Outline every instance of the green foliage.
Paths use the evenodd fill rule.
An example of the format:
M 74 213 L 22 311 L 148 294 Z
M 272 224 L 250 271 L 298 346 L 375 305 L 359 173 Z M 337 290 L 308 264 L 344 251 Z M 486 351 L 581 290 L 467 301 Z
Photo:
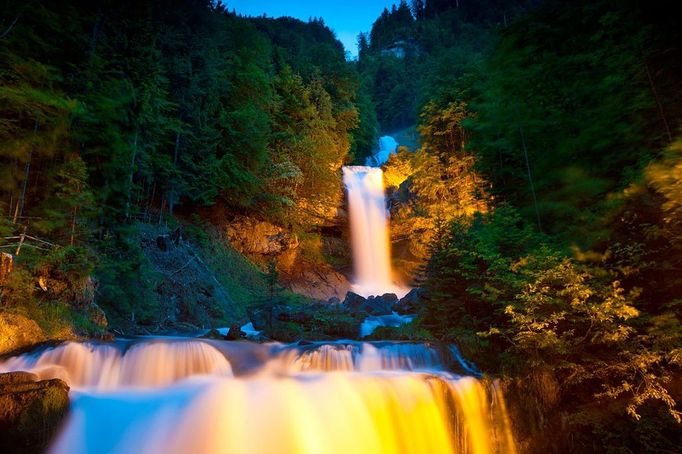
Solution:
M 95 271 L 99 284 L 97 295 L 97 301 L 105 310 L 115 324 L 123 324 L 127 322 L 146 324 L 151 324 L 156 321 L 159 314 L 159 304 L 153 292 L 160 278 L 151 269 L 140 247 L 139 242 L 133 231 L 122 230 L 115 235 L 108 235 L 99 243 L 98 248 L 102 257 Z
M 666 34 L 665 30 L 656 30 L 656 24 L 641 20 L 646 15 L 630 2 L 614 6 L 611 2 L 579 2 L 571 8 L 557 1 L 548 4 L 504 30 L 495 51 L 477 70 L 470 107 L 476 114 L 467 124 L 472 134 L 468 148 L 477 154 L 479 168 L 493 183 L 494 193 L 517 206 L 528 219 L 535 218 L 542 228 L 582 247 L 590 247 L 607 233 L 594 228 L 607 207 L 605 195 L 623 188 L 662 144 L 664 130 L 655 109 L 658 82 L 651 78 L 649 55 L 658 52 L 649 46 L 653 36 Z M 567 29 L 573 38 L 566 39 Z
M 370 336 L 364 337 L 363 340 L 385 340 L 408 341 L 432 341 L 434 338 L 430 331 L 422 327 L 418 321 L 414 321 L 411 323 L 395 327 L 377 327 Z
M 234 304 L 235 316 L 245 316 L 249 307 L 267 298 L 270 293 L 270 288 L 267 275 L 262 272 L 257 266 L 231 247 L 226 237 L 214 228 L 207 227 L 205 231 L 208 240 L 200 245 L 200 251 L 205 260 L 207 266 L 213 269 L 222 271 L 215 276 L 221 285 L 225 288 Z
M 453 223 L 449 231 L 434 241 L 424 284 L 427 294 L 422 316 L 424 326 L 438 338 L 456 342 L 465 331 L 477 331 L 482 340 L 476 342 L 466 341 L 467 347 L 477 352 L 478 363 L 512 375 L 535 377 L 526 384 L 529 393 L 537 393 L 547 412 L 558 406 L 571 409 L 569 422 L 580 426 L 585 416 L 581 407 L 597 400 L 602 402 L 615 401 L 622 412 L 640 419 L 639 409 L 650 401 L 659 401 L 676 421 L 681 415 L 668 387 L 673 375 L 679 372 L 678 357 L 681 339 L 677 316 L 667 310 L 654 316 L 642 312 L 641 290 L 622 284 L 622 272 L 605 264 L 581 262 L 568 258 L 548 243 L 548 239 L 534 232 L 513 208 L 501 207 L 488 214 L 476 216 L 470 225 Z

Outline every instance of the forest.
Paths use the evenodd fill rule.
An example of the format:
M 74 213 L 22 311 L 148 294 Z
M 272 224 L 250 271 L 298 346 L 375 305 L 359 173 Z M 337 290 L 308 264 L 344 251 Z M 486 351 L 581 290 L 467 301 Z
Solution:
M 359 57 L 351 59 L 324 20 L 240 16 L 227 4 L 206 0 L 8 2 L 0 10 L 0 314 L 16 314 L 34 321 L 47 339 L 92 338 L 171 331 L 184 325 L 214 327 L 279 304 L 318 306 L 320 298 L 299 295 L 289 279 L 318 269 L 347 275 L 349 260 L 339 213 L 346 206 L 341 167 L 364 164 L 381 135 L 413 134 L 414 145 L 400 147 L 382 167 L 388 193 L 393 263 L 409 286 L 420 288 L 421 301 L 412 324 L 378 328 L 372 339 L 454 344 L 486 374 L 501 379 L 520 452 L 679 452 L 682 441 L 682 44 L 681 15 L 664 1 L 548 0 L 403 0 L 384 10 L 368 31 L 358 36 Z M 299 251 L 294 259 L 268 252 L 256 258 L 225 239 L 227 224 L 237 225 L 247 218 L 271 227 Z M 312 335 L 349 338 L 344 326 L 358 317 L 322 308 L 312 328 L 291 324 L 269 333 L 272 340 L 293 341 Z M 164 271 L 144 241 L 158 242 L 168 232 L 184 236 L 186 253 Z M 199 298 L 191 275 L 183 280 L 183 295 L 169 303 L 167 286 L 194 267 L 216 283 Z

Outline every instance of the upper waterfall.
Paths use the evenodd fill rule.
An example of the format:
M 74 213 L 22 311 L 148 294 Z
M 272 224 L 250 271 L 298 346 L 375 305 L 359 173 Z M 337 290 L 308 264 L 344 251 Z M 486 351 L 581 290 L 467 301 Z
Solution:
M 358 166 L 348 166 L 343 168 L 343 180 L 348 193 L 348 201 L 354 269 L 354 281 L 353 290 L 363 296 L 379 295 L 390 292 L 401 296 L 406 293 L 406 289 L 396 285 L 392 275 L 387 211 L 382 170 L 378 167 Z

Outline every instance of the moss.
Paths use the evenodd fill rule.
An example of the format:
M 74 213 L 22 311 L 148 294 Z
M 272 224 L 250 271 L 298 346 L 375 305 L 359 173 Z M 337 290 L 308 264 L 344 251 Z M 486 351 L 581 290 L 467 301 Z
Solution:
M 429 332 L 429 331 L 415 324 L 411 323 L 396 327 L 377 327 L 370 336 L 366 337 L 367 340 L 385 340 L 408 341 L 431 341 L 435 339 Z
M 30 453 L 43 451 L 53 437 L 69 409 L 68 386 L 61 380 L 55 379 L 38 382 L 29 381 L 21 383 L 8 383 L 0 387 L 0 446 L 5 452 Z

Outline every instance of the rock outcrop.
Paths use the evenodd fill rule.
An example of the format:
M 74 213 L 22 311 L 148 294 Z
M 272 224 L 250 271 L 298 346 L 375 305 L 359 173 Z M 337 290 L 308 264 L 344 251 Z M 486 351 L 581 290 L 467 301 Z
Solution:
M 275 255 L 283 253 L 284 251 L 298 247 L 299 242 L 297 236 L 290 233 L 283 228 L 267 222 L 247 217 L 236 217 L 226 228 L 226 235 L 232 246 L 243 254 L 249 255 L 253 254 L 260 255 Z
M 286 342 L 292 342 L 304 339 L 336 339 L 340 338 L 353 339 L 359 337 L 360 325 L 365 316 L 350 311 L 342 305 L 331 305 L 324 303 L 317 303 L 291 306 L 280 304 L 252 310 L 249 316 L 255 330 L 262 330 L 265 338 Z
M 26 453 L 41 452 L 53 437 L 61 422 L 68 412 L 69 406 L 69 386 L 61 380 L 57 379 L 38 381 L 36 375 L 24 372 L 0 373 L 0 452 Z
M 290 290 L 315 300 L 326 300 L 332 297 L 342 298 L 350 287 L 348 279 L 337 269 L 326 262 L 326 257 L 334 257 L 337 262 L 349 262 L 350 258 L 347 241 L 339 237 L 343 233 L 334 228 L 326 228 L 327 234 L 332 233 L 338 236 L 330 236 L 323 234 L 319 237 L 304 238 L 299 239 L 297 235 L 283 227 L 258 219 L 242 216 L 238 216 L 223 228 L 231 246 L 254 262 L 265 271 L 273 261 L 279 275 L 280 283 Z
M 350 283 L 344 275 L 334 270 L 331 267 L 323 266 L 316 269 L 312 269 L 305 271 L 294 279 L 290 277 L 289 282 L 284 282 L 290 290 L 316 300 L 327 300 L 334 297 L 341 298 L 347 292 L 350 287 Z
M 420 288 L 414 288 L 407 293 L 404 297 L 397 301 L 393 305 L 392 310 L 400 314 L 412 314 L 416 312 L 421 304 L 423 295 L 423 290 Z
M 35 321 L 19 314 L 4 312 L 0 312 L 0 355 L 35 344 L 42 342 L 46 340 L 45 334 Z
M 390 315 L 392 312 L 393 305 L 397 303 L 398 299 L 396 295 L 392 293 L 387 293 L 380 296 L 370 296 L 369 298 L 365 298 L 353 292 L 348 292 L 342 304 L 345 307 L 351 311 L 358 313 L 364 313 L 371 316 Z

